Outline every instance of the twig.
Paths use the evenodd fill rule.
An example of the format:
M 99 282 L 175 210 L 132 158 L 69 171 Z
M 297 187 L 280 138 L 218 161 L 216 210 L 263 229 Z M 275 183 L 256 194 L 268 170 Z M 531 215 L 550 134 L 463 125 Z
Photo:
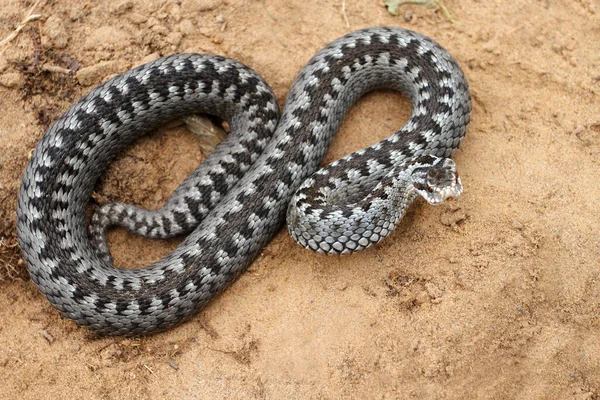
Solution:
M 449 21 L 454 24 L 460 24 L 460 22 L 454 19 L 451 15 L 449 11 L 446 7 L 442 2 L 441 0 L 435 0 L 435 2 Z
M 22 266 L 23 262 L 21 258 L 15 263 L 15 259 L 17 259 L 17 250 L 16 252 L 17 245 L 16 241 L 11 243 L 6 239 L 0 236 L 0 283 L 6 278 L 11 280 L 15 280 L 23 276 L 25 268 Z M 5 198 L 0 198 L 1 201 Z
M 342 8 L 341 6 L 342 16 L 343 17 L 346 27 L 346 28 L 350 28 L 350 26 L 348 18 L 346 14 L 346 4 L 345 0 L 342 0 Z
M 24 18 L 19 24 L 15 30 L 5 38 L 0 41 L 0 48 L 5 45 L 12 41 L 13 39 L 17 37 L 20 32 L 29 22 L 40 18 L 43 14 L 33 14 L 33 12 L 42 0 L 37 0 L 32 6 L 27 13 Z M 0 54 L 3 54 L 6 48 L 0 50 Z
M 60 73 L 63 74 L 68 74 L 74 71 L 58 66 L 53 65 L 43 64 L 41 68 L 43 71 Z
M 149 365 L 143 364 L 143 367 L 149 371 L 150 373 L 154 375 L 154 371 L 148 366 Z
M 212 327 L 208 321 L 207 322 L 206 316 L 203 312 L 198 319 L 201 327 L 205 330 L 212 339 L 218 339 L 219 335 L 217 331 Z
M 278 22 L 278 20 L 269 10 L 264 2 L 262 4 L 264 9 L 267 14 L 274 22 Z

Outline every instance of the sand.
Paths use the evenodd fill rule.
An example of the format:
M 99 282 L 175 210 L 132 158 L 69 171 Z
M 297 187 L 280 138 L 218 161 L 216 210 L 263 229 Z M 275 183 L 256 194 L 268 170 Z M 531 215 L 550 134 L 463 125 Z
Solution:
M 456 25 L 437 7 L 401 6 L 398 17 L 390 15 L 379 0 L 290 0 L 74 1 L 41 1 L 34 12 L 42 16 L 28 23 L 0 56 L 0 398 L 132 398 L 237 398 L 600 399 L 600 56 L 600 5 L 594 0 L 445 1 Z M 418 200 L 395 233 L 381 244 L 360 254 L 340 258 L 315 255 L 297 246 L 282 230 L 240 279 L 191 321 L 168 332 L 140 339 L 101 338 L 61 317 L 29 280 L 15 240 L 15 207 L 20 178 L 33 148 L 50 123 L 82 95 L 111 76 L 159 56 L 188 51 L 220 54 L 238 59 L 255 69 L 273 86 L 281 105 L 300 67 L 322 46 L 349 31 L 375 25 L 401 26 L 421 32 L 443 44 L 462 65 L 473 91 L 473 115 L 467 138 L 455 158 L 466 190 L 458 200 L 435 208 Z M 182 127 L 169 126 L 136 143 L 112 165 L 94 195 L 94 202 L 123 201 L 155 208 L 202 159 L 195 137 Z M 327 162 L 386 137 L 403 124 L 411 111 L 406 97 L 380 91 L 364 97 L 351 112 L 328 155 Z M 161 242 L 142 239 L 117 229 L 108 236 L 118 266 L 142 266 L 171 251 L 181 239 Z M 5 0 L 0 1 L 0 38 L 10 35 L 33 2 Z

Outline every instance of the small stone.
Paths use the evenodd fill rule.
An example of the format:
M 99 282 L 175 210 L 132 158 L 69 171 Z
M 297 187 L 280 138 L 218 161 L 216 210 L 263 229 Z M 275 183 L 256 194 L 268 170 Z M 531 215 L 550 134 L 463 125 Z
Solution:
M 188 19 L 183 19 L 179 25 L 179 31 L 185 36 L 192 36 L 196 33 L 196 29 L 193 23 Z
M 154 52 L 144 57 L 138 65 L 146 64 L 147 63 L 155 60 L 161 57 L 159 52 Z
M 148 22 L 148 18 L 147 16 L 143 14 L 133 13 L 129 13 L 128 15 L 128 19 L 133 23 L 138 25 L 146 22 L 147 20 Z
M 182 39 L 182 34 L 179 32 L 173 32 L 175 31 L 171 32 L 166 36 L 166 41 L 174 46 L 175 46 L 179 45 Z
M 424 286 L 430 298 L 435 299 L 436 299 L 442 296 L 442 291 L 434 284 L 430 282 L 426 282 Z
M 222 24 L 226 21 L 225 20 L 222 14 L 220 14 L 216 17 L 215 22 L 218 24 Z
M 180 7 L 181 7 L 182 14 L 187 15 L 193 14 L 198 12 L 202 12 L 211 11 L 217 8 L 221 5 L 221 0 L 182 0 Z
M 42 29 L 43 35 L 42 37 L 45 42 L 47 41 L 49 44 L 57 49 L 61 49 L 65 48 L 68 44 L 69 40 L 69 36 L 63 24 L 62 19 L 52 14 L 45 22 Z
M 542 46 L 545 40 L 543 36 L 540 35 L 536 37 L 531 39 L 531 43 L 532 47 L 538 47 Z
M 114 15 L 121 15 L 133 8 L 134 4 L 132 0 L 126 0 L 118 2 L 114 5 L 114 6 L 110 8 L 111 13 Z
M 180 7 L 176 4 L 173 4 L 172 7 L 171 7 L 168 15 L 176 22 L 180 22 L 182 18 L 181 15 L 181 11 Z
M 411 21 L 413 18 L 413 14 L 412 10 L 406 10 L 404 13 L 404 20 L 407 22 L 411 22 Z
M 151 28 L 152 27 L 160 23 L 159 22 L 155 17 L 151 17 L 147 19 L 147 26 Z
M 212 31 L 210 28 L 203 26 L 202 26 L 198 28 L 198 32 L 202 35 L 206 37 L 212 37 Z
M 155 25 L 150 29 L 154 32 L 161 35 L 167 35 L 169 31 L 167 27 L 166 27 L 162 25 L 159 24 Z
M 414 305 L 419 306 L 426 303 L 430 301 L 430 297 L 426 290 L 421 290 L 415 295 L 414 300 Z
M 496 44 L 493 40 L 482 45 L 482 49 L 487 52 L 489 53 L 493 53 L 494 50 L 496 50 Z
M 462 208 L 461 207 L 458 203 L 454 202 L 448 202 L 446 205 L 447 209 L 453 212 L 458 211 Z

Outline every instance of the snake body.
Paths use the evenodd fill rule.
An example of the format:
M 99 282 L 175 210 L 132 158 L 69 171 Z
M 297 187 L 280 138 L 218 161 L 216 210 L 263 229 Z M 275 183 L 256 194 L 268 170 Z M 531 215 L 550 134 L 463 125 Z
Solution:
M 303 246 L 325 253 L 346 253 L 366 248 L 389 234 L 417 192 L 425 196 L 433 192 L 431 181 L 445 176 L 452 187 L 460 189 L 460 182 L 438 169 L 427 171 L 428 163 L 448 166 L 468 127 L 471 105 L 467 82 L 457 63 L 441 46 L 419 33 L 395 28 L 377 27 L 346 34 L 319 51 L 301 71 L 290 90 L 281 119 L 272 89 L 253 71 L 239 62 L 213 55 L 179 54 L 159 59 L 112 78 L 85 95 L 52 125 L 35 148 L 24 175 L 18 199 L 17 224 L 19 243 L 33 281 L 55 307 L 78 324 L 111 335 L 138 335 L 164 330 L 188 318 L 219 293 L 247 267 L 281 227 L 287 212 L 290 232 Z M 230 124 L 230 134 L 177 189 L 161 209 L 150 211 L 123 204 L 107 204 L 94 213 L 89 233 L 86 229 L 86 209 L 97 181 L 112 159 L 133 141 L 166 121 L 191 113 L 204 113 L 219 116 Z M 347 111 L 362 94 L 381 87 L 407 92 L 414 107 L 408 123 L 389 138 L 337 161 L 316 173 Z M 172 253 L 142 269 L 119 269 L 112 265 L 104 232 L 115 223 L 147 237 L 161 238 L 191 232 Z

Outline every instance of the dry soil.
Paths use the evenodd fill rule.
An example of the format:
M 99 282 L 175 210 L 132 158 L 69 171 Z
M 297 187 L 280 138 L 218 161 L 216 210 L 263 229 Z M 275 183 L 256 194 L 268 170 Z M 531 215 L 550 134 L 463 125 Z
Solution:
M 29 22 L 15 39 L 0 49 L 0 211 L 0 398 L 171 398 L 237 398 L 600 399 L 600 4 L 595 0 L 447 0 L 444 4 L 459 23 L 453 24 L 438 7 L 404 6 L 392 17 L 379 0 L 158 0 L 134 1 L 51 0 L 39 2 L 34 12 L 42 17 Z M 355 256 L 337 258 L 318 256 L 300 248 L 282 230 L 238 282 L 189 322 L 171 331 L 141 339 L 100 338 L 60 316 L 29 280 L 15 241 L 15 207 L 20 178 L 33 148 L 50 123 L 91 88 L 115 74 L 152 59 L 177 52 L 208 52 L 236 58 L 255 69 L 273 86 L 281 105 L 300 67 L 323 45 L 351 30 L 378 25 L 401 26 L 422 32 L 444 45 L 464 68 L 472 89 L 474 108 L 468 135 L 456 157 L 466 191 L 457 201 L 435 208 L 417 201 L 397 231 L 380 245 Z M 195 137 L 182 127 L 169 126 L 138 142 L 112 164 L 93 201 L 124 201 L 156 208 L 202 159 Z M 353 109 L 328 155 L 327 162 L 375 142 L 399 128 L 408 119 L 410 105 L 403 96 L 384 92 L 368 95 Z M 116 230 L 109 235 L 117 265 L 142 266 L 166 254 L 179 241 L 153 242 Z M 31 6 L 32 1 L 0 0 L 0 39 L 11 34 Z

